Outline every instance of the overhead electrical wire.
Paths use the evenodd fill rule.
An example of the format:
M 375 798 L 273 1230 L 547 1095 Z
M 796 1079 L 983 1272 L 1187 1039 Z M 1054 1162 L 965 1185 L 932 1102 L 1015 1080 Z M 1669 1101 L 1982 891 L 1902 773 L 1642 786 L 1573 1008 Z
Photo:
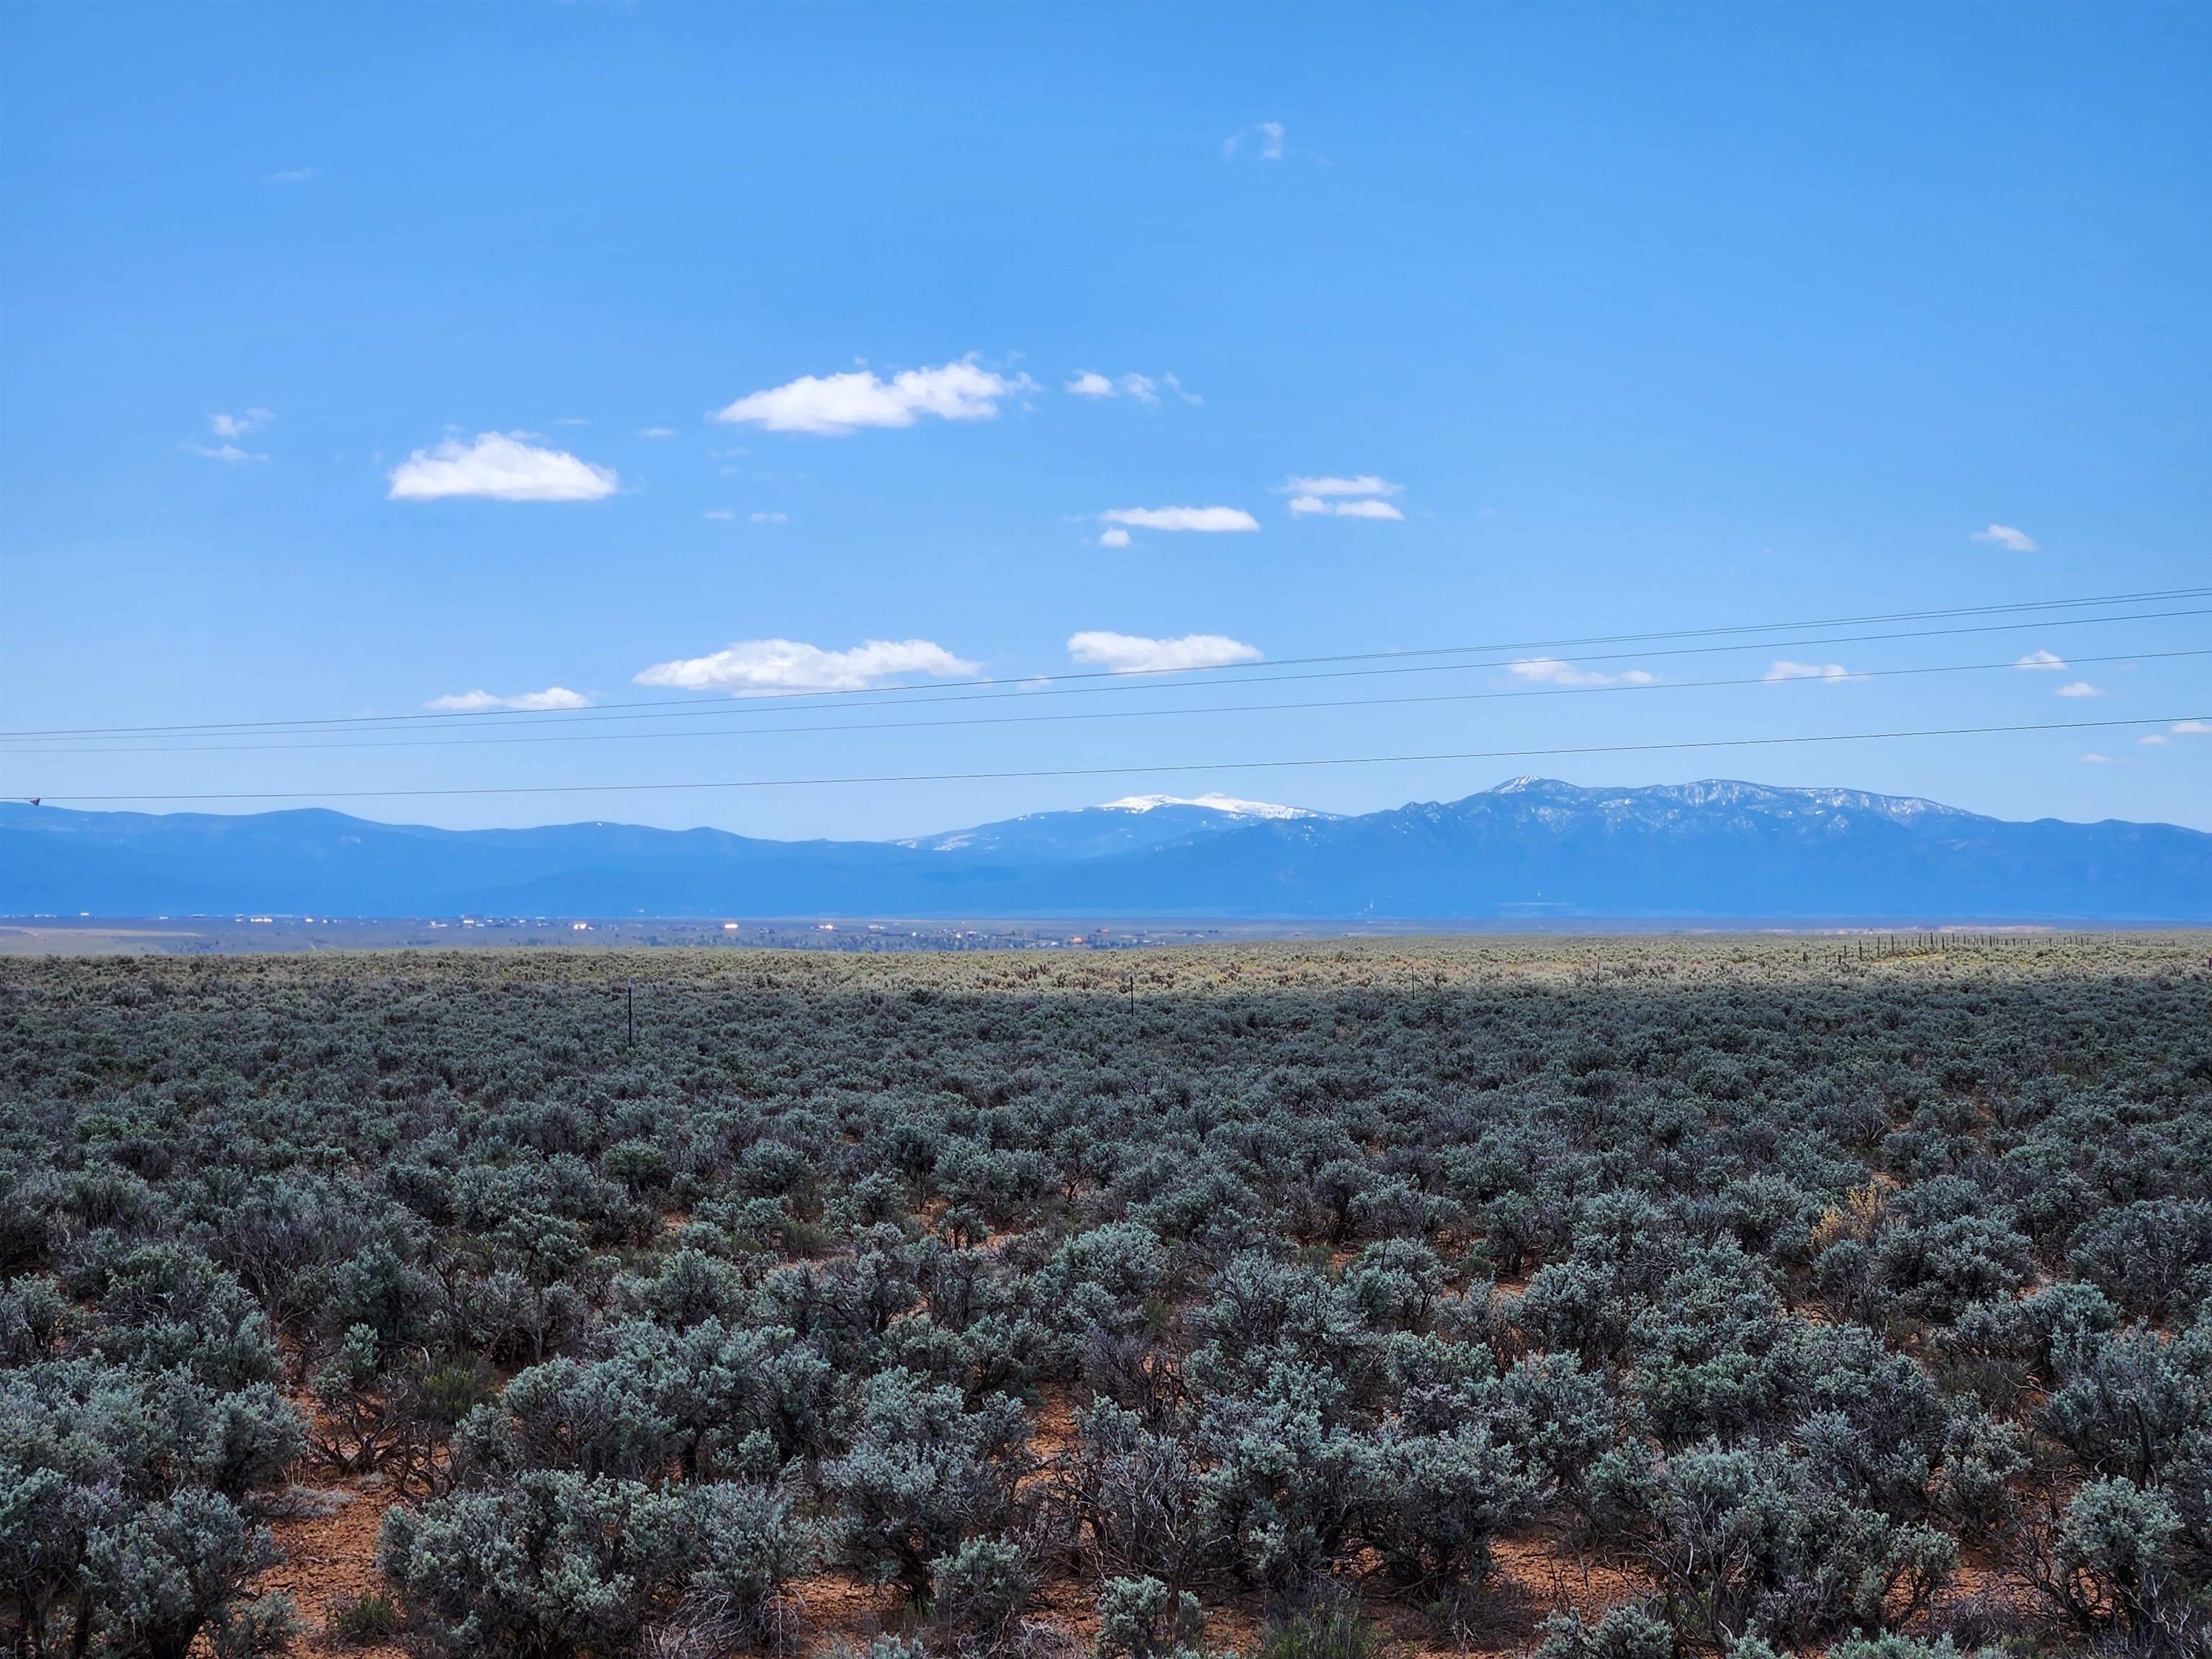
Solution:
M 185 793 L 78 793 L 43 795 L 41 800 L 78 803 L 398 799 L 408 798 L 663 793 L 686 790 L 732 790 L 1006 781 L 1284 769 L 1771 747 L 1803 744 L 2070 731 L 2195 723 L 2209 719 L 2205 714 L 2172 714 L 2156 717 L 1628 744 L 1370 756 L 1012 769 L 988 771 L 628 783 L 441 787 L 364 790 L 221 791 Z
M 1578 665 L 1966 635 L 2145 620 L 2156 621 L 2212 616 L 2212 606 L 2190 609 L 1870 634 L 1819 635 L 1737 643 L 1577 654 Z M 512 718 L 495 723 L 560 724 L 629 723 L 665 720 L 721 720 L 821 713 L 817 706 L 778 707 L 779 696 L 708 699 L 710 707 L 650 705 L 667 711 L 655 714 L 617 714 L 611 711 L 634 705 L 606 705 L 579 710 L 499 711 Z M 981 695 L 885 697 L 874 702 L 832 705 L 840 708 L 894 708 L 1150 691 L 1177 692 L 1216 689 L 1216 684 L 1055 686 L 1043 680 L 980 682 L 998 690 Z M 1523 657 L 1458 663 L 1425 663 L 1383 667 L 1258 675 L 1236 682 L 1239 686 L 1510 668 L 1536 659 Z M 308 735 L 333 721 L 252 723 L 234 726 L 117 729 L 117 738 L 167 731 L 181 735 L 247 735 L 264 727 L 263 735 Z M 0 734 L 0 741 L 49 741 L 47 734 Z M 356 717 L 362 721 L 410 721 L 417 716 Z M 1255 668 L 1286 666 L 1284 663 L 1240 665 Z M 68 752 L 37 748 L 18 753 Z M 129 752 L 114 749 L 84 752 Z
M 860 721 L 763 729 L 603 732 L 501 737 L 414 738 L 295 743 L 181 744 L 90 749 L 49 748 L 0 750 L 0 757 L 18 759 L 49 756 L 230 753 L 347 752 L 359 750 L 773 737 L 933 729 L 1300 711 L 1334 711 L 1544 697 L 1589 696 L 1743 687 L 1764 684 L 1841 684 L 1884 678 L 2020 670 L 2017 660 L 1715 679 L 1583 686 L 1528 686 L 1508 690 L 1383 697 L 1334 699 L 925 720 Z M 2210 656 L 2212 647 L 2072 657 L 2069 667 Z
M 2064 618 L 1867 635 L 1833 635 L 1605 653 L 1582 653 L 1577 659 L 1582 664 L 1752 651 L 1765 651 L 1969 635 L 2145 620 L 2169 620 L 2212 615 L 2212 607 L 2131 614 Z M 903 708 L 941 703 L 1026 700 L 1031 697 L 1082 696 L 1147 690 L 1176 692 L 1216 688 L 1209 684 L 1175 685 L 1096 685 L 1029 690 L 1031 682 L 992 696 L 934 696 L 880 700 L 875 702 L 835 705 L 842 708 L 892 707 Z M 1243 685 L 1355 678 L 1514 666 L 1531 659 L 1522 658 L 1468 663 L 1422 664 L 1381 668 L 1322 671 L 1300 674 L 1269 674 L 1237 683 Z M 673 719 L 744 719 L 758 714 L 786 715 L 820 712 L 817 707 L 761 708 L 757 705 L 773 699 L 741 699 L 734 708 L 731 698 L 717 696 L 709 708 L 683 707 L 659 714 L 613 714 L 611 720 L 623 723 Z M 96 738 L 107 734 L 118 738 L 167 732 L 179 735 L 220 735 L 308 736 L 328 726 L 331 722 L 267 722 L 234 726 L 184 726 L 170 728 L 119 728 L 109 734 L 88 732 L 81 734 Z M 21 757 L 46 754 L 166 752 L 198 752 L 179 745 L 144 750 L 126 749 L 118 744 L 81 751 L 50 746 L 63 732 L 50 735 L 21 733 L 11 737 L 0 732 L 0 741 L 35 744 L 2 752 Z M 592 720 L 603 711 L 557 711 L 571 717 L 557 722 L 562 725 Z M 239 750 L 281 749 L 277 744 L 246 744 L 234 746 Z M 383 745 L 364 743 L 329 745 L 334 747 L 403 746 L 398 744 Z M 386 721 L 411 720 L 410 716 L 377 717 Z M 463 742 L 424 746 L 466 746 Z M 782 727 L 783 731 L 803 731 L 815 728 Z M 205 745 L 205 751 L 216 751 L 223 746 Z M 366 728 L 372 732 L 386 729 L 381 726 Z M 820 729 L 863 729 L 857 726 Z M 2163 653 L 2121 653 L 2152 655 Z
M 1038 688 L 1070 688 L 1078 683 L 1152 681 L 1200 674 L 1235 675 L 1241 683 L 1264 683 L 1271 679 L 1335 677 L 1262 674 L 1260 670 L 1389 660 L 1400 665 L 1348 673 L 1412 672 L 1440 666 L 1409 659 L 1520 652 L 1571 650 L 1595 645 L 1620 645 L 1963 617 L 2027 614 L 2102 605 L 2171 601 L 2212 596 L 2212 587 L 2194 587 L 1789 622 L 1322 655 L 1189 667 L 1140 668 L 914 683 L 891 685 L 775 690 L 752 694 L 743 700 L 751 706 L 827 698 L 895 697 L 905 693 L 988 689 L 999 695 L 1039 696 Z M 0 739 L 228 732 L 291 728 L 371 727 L 402 723 L 576 719 L 639 709 L 678 712 L 704 703 L 726 714 L 732 694 L 726 690 L 703 696 L 646 700 L 578 709 L 432 710 L 398 714 L 129 726 L 34 728 L 0 731 Z M 1842 636 L 1833 640 L 1745 641 L 1740 646 L 1616 653 L 1585 659 L 1608 660 L 1628 655 L 1679 655 L 1696 650 L 1783 648 L 1799 644 L 1839 643 L 2203 614 L 2197 610 L 2118 617 L 2054 618 L 1984 627 Z

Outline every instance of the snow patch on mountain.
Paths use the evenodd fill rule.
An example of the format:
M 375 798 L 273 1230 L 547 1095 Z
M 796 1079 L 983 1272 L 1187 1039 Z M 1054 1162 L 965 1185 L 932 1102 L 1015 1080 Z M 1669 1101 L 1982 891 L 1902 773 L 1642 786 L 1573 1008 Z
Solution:
M 1850 812 L 1877 817 L 1904 825 L 1934 818 L 1970 819 L 1977 816 L 1921 798 L 1888 796 L 1844 788 L 1811 788 L 1762 785 L 1731 780 L 1707 779 L 1678 785 L 1585 787 L 1533 775 L 1522 775 L 1480 793 L 1490 796 L 1528 796 L 1569 810 L 1594 811 L 1611 820 L 1631 815 L 1644 821 L 1664 821 L 1722 809 L 1779 818 L 1828 818 Z M 1480 797 L 1451 805 L 1465 807 Z
M 1103 804 L 1097 810 L 1143 813 L 1159 808 L 1182 806 L 1202 808 L 1231 816 L 1279 820 L 1320 817 L 1314 811 L 1285 805 L 1249 800 L 1210 792 L 1201 796 L 1187 798 L 1160 794 L 1132 795 Z

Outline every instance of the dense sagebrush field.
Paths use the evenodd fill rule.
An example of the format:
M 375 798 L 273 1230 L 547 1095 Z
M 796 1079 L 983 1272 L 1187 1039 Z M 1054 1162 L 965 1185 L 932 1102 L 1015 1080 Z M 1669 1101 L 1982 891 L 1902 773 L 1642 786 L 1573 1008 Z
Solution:
M 0 1629 L 14 1655 L 236 1655 L 312 1646 L 514 1656 L 823 1652 L 1356 1659 L 1381 1651 L 1901 1658 L 1961 1650 L 2176 1656 L 2206 1651 L 2212 1504 L 2212 939 L 2008 945 L 1840 964 L 1832 942 L 1501 941 L 887 958 L 724 953 L 457 953 L 0 963 Z

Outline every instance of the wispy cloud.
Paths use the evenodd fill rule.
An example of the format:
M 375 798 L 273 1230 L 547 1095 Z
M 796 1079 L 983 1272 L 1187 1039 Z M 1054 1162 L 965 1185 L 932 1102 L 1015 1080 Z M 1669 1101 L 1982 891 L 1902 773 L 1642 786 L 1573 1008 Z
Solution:
M 1117 526 L 1103 532 L 1097 538 L 1100 546 L 1114 549 L 1125 549 L 1130 546 L 1132 539 L 1127 530 Z
M 2165 733 L 2152 733 L 2141 736 L 2136 739 L 2138 744 L 2148 746 L 2166 746 L 2169 742 L 2169 738 Z
M 1063 390 L 1071 395 L 1095 400 L 1127 398 L 1147 409 L 1158 409 L 1163 401 L 1163 390 L 1190 405 L 1202 404 L 1204 398 L 1185 388 L 1175 373 L 1164 373 L 1156 377 L 1132 372 L 1114 379 L 1093 370 L 1081 370 L 1064 384 Z
M 1261 526 L 1249 512 L 1229 507 L 1190 507 L 1177 506 L 1152 508 L 1112 509 L 1100 514 L 1102 521 L 1109 525 L 1160 531 L 1212 533 L 1257 532 Z
M 1066 642 L 1070 657 L 1074 661 L 1120 672 L 1187 671 L 1261 660 L 1263 654 L 1257 647 L 1224 635 L 1195 634 L 1170 638 L 1136 636 L 1110 631 L 1091 630 L 1075 633 Z
M 2099 688 L 2086 681 L 2076 681 L 2056 688 L 2055 695 L 2063 698 L 2076 699 L 2093 698 L 2104 695 Z
M 2016 669 L 2030 672 L 2065 672 L 2069 665 L 2062 657 L 2046 649 L 2039 649 L 2020 658 L 2014 665 Z
M 1350 476 L 1325 475 L 1311 477 L 1294 476 L 1278 487 L 1278 492 L 1306 496 L 1384 496 L 1401 494 L 1403 486 L 1372 474 Z
M 709 655 L 654 664 L 634 677 L 639 685 L 726 691 L 739 696 L 778 692 L 862 690 L 896 678 L 919 675 L 939 678 L 974 677 L 981 668 L 928 640 L 872 641 L 846 650 L 826 650 L 812 644 L 782 639 L 738 641 Z
M 286 185 L 303 183 L 319 176 L 323 170 L 316 166 L 281 169 L 265 175 L 264 181 L 270 184 Z
M 236 415 L 218 412 L 209 416 L 210 429 L 216 436 L 228 441 L 251 434 L 266 426 L 274 418 L 272 411 L 255 406 Z
M 592 705 L 589 697 L 563 687 L 555 686 L 542 690 L 507 696 L 496 695 L 479 689 L 432 699 L 424 705 L 428 708 L 442 712 L 543 711 L 587 708 Z
M 1298 516 L 1327 515 L 1356 519 L 1396 521 L 1402 520 L 1404 514 L 1396 506 L 1387 501 L 1374 498 L 1342 500 L 1331 500 L 1314 494 L 1293 497 L 1289 503 L 1289 511 Z
M 1812 679 L 1835 682 L 1845 681 L 1856 678 L 1842 665 L 1834 663 L 1816 664 L 1777 659 L 1761 677 L 1764 682 L 1773 683 Z
M 1992 522 L 1984 529 L 1972 533 L 1970 538 L 1975 541 L 1996 544 L 2014 552 L 2031 553 L 2041 550 L 2039 544 L 2024 532 L 2015 527 Z
M 418 449 L 389 474 L 389 498 L 398 501 L 471 497 L 511 501 L 562 502 L 595 501 L 611 495 L 620 487 L 616 471 L 591 464 L 570 453 L 527 442 L 527 434 L 483 433 L 468 442 L 452 437 L 428 449 Z
M 708 509 L 702 515 L 708 520 L 725 521 L 733 520 L 736 515 L 732 509 Z
M 1281 122 L 1270 120 L 1256 123 L 1238 131 L 1224 142 L 1223 153 L 1225 158 L 1235 159 L 1249 144 L 1259 160 L 1273 161 L 1282 160 L 1285 152 L 1285 128 Z
M 748 521 L 754 524 L 783 524 L 788 522 L 788 514 L 780 511 L 754 511 L 748 515 Z
M 219 442 L 213 444 L 187 441 L 179 447 L 186 453 L 227 465 L 269 460 L 268 454 L 248 451 L 235 441 L 263 428 L 275 417 L 270 410 L 255 406 L 238 414 L 218 412 L 209 416 L 209 430 Z
M 2179 735 L 2212 735 L 2212 721 L 2196 719 L 2190 719 L 2173 723 L 2169 728 L 2170 732 Z
M 826 376 L 807 376 L 736 399 L 712 416 L 723 422 L 755 424 L 769 430 L 844 436 L 863 428 L 906 428 L 922 415 L 959 422 L 994 418 L 1000 402 L 1031 387 L 1027 375 L 1006 376 L 981 367 L 972 356 L 939 366 L 903 371 L 886 380 L 866 369 Z
M 1516 660 L 1508 665 L 1510 672 L 1518 678 L 1533 683 L 1570 687 L 1589 687 L 1615 685 L 1644 685 L 1656 683 L 1656 676 L 1643 670 L 1628 670 L 1613 674 L 1584 669 L 1565 660 L 1546 656 Z
M 2110 764 L 2110 757 L 2101 753 L 2092 751 L 2081 753 L 2078 758 L 2081 763 L 2096 764 Z
M 637 435 L 648 440 L 665 440 L 672 438 L 678 435 L 675 429 L 660 426 L 653 426 L 640 429 Z
M 1276 488 L 1278 492 L 1291 495 L 1288 508 L 1294 516 L 1334 516 L 1376 520 L 1401 520 L 1405 514 L 1386 498 L 1401 493 L 1403 486 L 1372 474 L 1348 475 L 1294 476 Z

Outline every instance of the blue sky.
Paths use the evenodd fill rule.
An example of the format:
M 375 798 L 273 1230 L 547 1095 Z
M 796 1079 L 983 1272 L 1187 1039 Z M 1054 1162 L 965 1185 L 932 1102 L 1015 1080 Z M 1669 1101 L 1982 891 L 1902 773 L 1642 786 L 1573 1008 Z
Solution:
M 1162 661 L 1288 659 L 1962 606 L 2202 584 L 2212 572 L 2212 16 L 2201 7 L 766 9 L 7 7 L 0 134 L 0 700 L 8 729 L 398 715 L 472 694 L 598 704 L 823 686 L 1027 678 Z M 562 742 L 402 746 L 408 728 L 348 727 L 257 754 L 216 737 L 184 753 L 8 754 L 8 793 L 295 792 L 377 817 L 466 825 L 607 817 L 780 835 L 893 836 L 1148 790 L 1227 792 L 1348 811 L 1460 794 L 1528 770 L 1595 784 L 1729 775 L 1919 793 L 2008 816 L 2154 817 L 2212 828 L 2212 736 L 2151 726 L 1772 749 L 753 791 L 337 799 L 332 791 L 1094 768 L 1577 746 L 2212 713 L 2212 656 L 2205 617 L 1668 658 L 1593 654 L 1419 677 L 1421 692 L 1577 691 L 1418 704 L 844 732 L 774 730 L 923 717 L 846 696 L 809 719 L 746 696 L 715 720 L 460 722 L 434 736 L 561 736 Z M 1382 678 L 995 702 L 940 714 L 1411 695 Z M 1828 673 L 2005 663 L 2045 650 L 2065 668 L 1838 678 Z

